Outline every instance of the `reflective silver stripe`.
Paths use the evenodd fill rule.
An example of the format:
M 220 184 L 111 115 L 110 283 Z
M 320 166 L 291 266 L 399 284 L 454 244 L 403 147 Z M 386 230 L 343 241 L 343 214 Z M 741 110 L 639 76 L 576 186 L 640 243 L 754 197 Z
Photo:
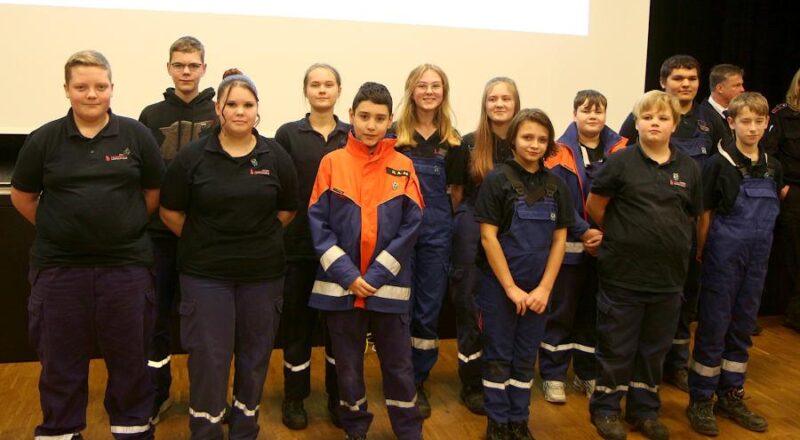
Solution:
M 721 369 L 725 371 L 737 373 L 746 373 L 747 369 L 747 363 L 738 362 L 722 359 L 721 365 Z
M 409 300 L 411 293 L 411 289 L 407 287 L 401 287 L 388 285 L 384 285 L 375 292 L 374 296 L 387 299 L 402 300 Z
M 548 344 L 544 342 L 540 342 L 540 347 L 548 351 L 553 352 L 566 351 L 574 348 L 574 344 L 570 343 L 566 344 L 562 344 L 555 346 Z
M 478 359 L 482 357 L 482 350 L 467 356 L 459 352 L 458 355 L 459 360 L 460 360 L 465 363 L 469 363 L 471 361 Z
M 533 381 L 534 380 L 532 380 L 528 382 L 524 382 L 514 379 L 509 379 L 508 381 L 508 385 L 523 389 L 529 389 L 532 387 Z
M 147 432 L 151 429 L 151 425 L 149 423 L 145 425 L 133 426 L 113 426 L 115 425 L 110 426 L 110 430 L 112 434 L 134 434 Z
M 213 416 L 210 414 L 205 412 L 197 411 L 190 407 L 189 412 L 190 416 L 194 417 L 207 419 L 210 422 L 215 424 L 221 422 L 224 416 L 225 411 L 223 409 L 218 416 Z
M 411 337 L 411 343 L 412 347 L 421 350 L 432 350 L 438 348 L 439 343 L 438 339 L 426 339 Z
M 288 369 L 293 372 L 297 372 L 302 371 L 310 367 L 310 360 L 300 365 L 293 365 L 285 361 L 284 362 L 284 366 Z
M 148 360 L 148 367 L 155 368 L 160 368 L 164 366 L 169 364 L 171 359 L 171 355 L 168 355 L 167 357 L 159 361 L 156 361 Z
M 707 377 L 714 377 L 719 376 L 721 372 L 721 366 L 712 367 L 704 365 L 700 363 L 695 360 L 692 360 L 690 367 L 693 371 L 702 376 Z
M 336 365 L 335 359 L 326 354 L 325 357 L 327 362 L 331 364 L 332 365 Z
M 259 409 L 261 404 L 255 406 L 255 408 L 251 410 L 246 407 L 246 405 L 239 401 L 234 396 L 233 401 L 233 406 L 240 410 L 243 414 L 250 417 L 254 417 Z
M 633 381 L 629 383 L 630 387 L 640 389 L 644 389 L 649 391 L 653 393 L 658 393 L 658 386 L 650 386 L 642 382 L 637 382 Z
M 489 388 L 501 390 L 505 390 L 507 385 L 507 382 L 501 383 L 492 382 L 485 379 L 482 379 L 482 383 L 484 387 Z
M 386 406 L 392 406 L 400 408 L 412 408 L 415 406 L 417 399 L 417 395 L 415 395 L 412 401 L 403 401 L 390 399 L 386 399 Z
M 575 242 L 567 241 L 566 244 L 566 253 L 582 253 L 584 250 L 584 246 L 582 242 Z
M 376 261 L 382 265 L 388 270 L 395 276 L 397 276 L 401 269 L 401 265 L 390 253 L 384 250 L 376 257 Z
M 323 270 L 327 271 L 328 269 L 336 260 L 345 255 L 343 249 L 336 245 L 332 246 L 326 251 L 323 254 L 320 258 L 320 264 Z
M 672 344 L 675 345 L 685 345 L 690 343 L 690 339 L 673 339 Z
M 312 289 L 312 293 L 335 297 L 341 297 L 346 296 L 351 294 L 350 290 L 346 290 L 336 283 L 331 282 L 319 281 L 315 281 Z
M 343 406 L 347 408 L 351 411 L 355 412 L 360 410 L 360 406 L 367 402 L 367 399 L 365 395 L 364 397 L 358 400 L 355 404 L 356 405 L 350 405 L 346 401 L 342 400 L 339 401 L 340 405 Z
M 574 343 L 573 346 L 574 349 L 585 353 L 594 354 L 595 352 L 595 348 L 593 347 L 588 346 L 576 343 Z
M 608 394 L 609 394 L 621 391 L 625 391 L 625 393 L 628 389 L 628 385 L 620 385 L 615 388 L 611 388 L 604 386 L 598 385 L 594 390 Z
M 71 434 L 51 435 L 39 435 L 34 437 L 34 440 L 70 440 L 74 437 L 78 435 L 78 433 L 69 433 Z

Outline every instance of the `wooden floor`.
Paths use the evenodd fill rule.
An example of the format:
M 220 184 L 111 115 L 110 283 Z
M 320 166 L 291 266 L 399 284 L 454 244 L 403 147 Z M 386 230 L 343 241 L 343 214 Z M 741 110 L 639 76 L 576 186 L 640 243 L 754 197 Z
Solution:
M 751 433 L 724 419 L 720 419 L 721 439 L 800 439 L 800 334 L 781 326 L 777 318 L 766 318 L 760 321 L 764 328 L 763 336 L 755 337 L 751 353 L 747 391 L 751 408 L 767 417 L 770 424 L 769 432 L 762 434 Z M 454 340 L 442 341 L 440 357 L 427 384 L 433 409 L 433 416 L 424 423 L 425 440 L 482 439 L 485 428 L 485 418 L 471 414 L 459 403 L 458 395 L 460 386 L 456 371 L 456 352 Z M 316 348 L 313 355 L 312 395 L 305 403 L 311 421 L 307 430 L 294 432 L 285 428 L 280 422 L 280 404 L 282 396 L 282 351 L 276 350 L 273 355 L 260 414 L 261 439 L 342 439 L 344 434 L 328 422 L 322 376 L 323 352 Z M 40 368 L 38 363 L 0 364 L 0 440 L 31 439 L 34 427 L 42 419 L 38 402 L 37 381 Z M 530 427 L 535 437 L 540 440 L 599 439 L 588 419 L 587 398 L 570 391 L 567 404 L 558 406 L 543 401 L 538 379 L 532 400 Z M 158 426 L 156 439 L 188 439 L 186 356 L 175 356 L 173 368 L 173 398 L 176 402 Z M 104 364 L 96 360 L 91 363 L 88 427 L 83 434 L 87 440 L 111 439 L 107 417 L 102 405 L 106 374 Z M 376 353 L 370 351 L 366 361 L 369 403 L 375 418 L 369 434 L 371 440 L 393 439 L 383 401 Z M 662 419 L 672 432 L 671 439 L 701 439 L 706 438 L 692 432 L 684 414 L 688 396 L 669 386 L 664 386 L 660 394 L 663 402 Z M 637 434 L 630 434 L 629 439 L 644 438 Z

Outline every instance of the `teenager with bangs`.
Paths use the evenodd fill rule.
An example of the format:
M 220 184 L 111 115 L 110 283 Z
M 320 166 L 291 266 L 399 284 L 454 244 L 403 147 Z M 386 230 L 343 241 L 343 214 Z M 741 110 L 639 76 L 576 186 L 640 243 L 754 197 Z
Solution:
M 425 207 L 417 241 L 411 261 L 413 275 L 411 321 L 411 340 L 417 392 L 417 403 L 424 417 L 430 417 L 431 409 L 424 383 L 438 358 L 438 318 L 447 287 L 452 231 L 452 211 L 461 202 L 467 171 L 468 157 L 464 148 L 460 144 L 460 136 L 453 125 L 454 118 L 449 101 L 450 85 L 446 74 L 440 67 L 430 64 L 422 64 L 411 71 L 406 80 L 404 96 L 395 128 L 397 139 L 396 149 L 411 159 L 420 182 Z
M 515 82 L 507 77 L 496 77 L 486 83 L 481 99 L 480 121 L 476 130 L 464 136 L 462 146 L 469 154 L 467 179 L 464 188 L 464 199 L 455 210 L 449 290 L 452 301 L 456 308 L 456 318 L 458 345 L 458 370 L 462 385 L 460 399 L 472 413 L 483 414 L 484 397 L 481 379 L 483 366 L 478 313 L 475 301 L 480 274 L 476 261 L 480 239 L 479 226 L 474 216 L 475 201 L 479 188 L 485 177 L 495 166 L 505 162 L 513 156 L 507 137 L 509 124 L 520 108 L 519 94 Z

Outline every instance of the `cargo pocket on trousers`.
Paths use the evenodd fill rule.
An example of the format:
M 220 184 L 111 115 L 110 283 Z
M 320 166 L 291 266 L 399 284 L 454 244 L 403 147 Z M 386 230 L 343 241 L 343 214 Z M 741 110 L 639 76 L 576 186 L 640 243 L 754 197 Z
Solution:
M 191 346 L 190 342 L 193 340 L 192 333 L 198 324 L 193 316 L 195 312 L 196 306 L 195 302 L 189 301 L 180 301 L 178 308 L 178 312 L 180 316 L 180 338 L 182 347 L 188 351 L 189 351 Z

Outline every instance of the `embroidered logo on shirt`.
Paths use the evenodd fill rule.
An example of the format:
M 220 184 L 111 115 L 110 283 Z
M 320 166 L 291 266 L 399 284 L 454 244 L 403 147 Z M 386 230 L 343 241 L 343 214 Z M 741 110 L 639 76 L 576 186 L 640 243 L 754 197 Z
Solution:
M 268 169 L 250 169 L 250 175 L 270 175 L 271 173 L 272 172 Z
M 698 127 L 701 131 L 705 133 L 709 133 L 711 130 L 711 129 L 706 122 L 707 121 L 702 120 L 698 120 L 697 123 Z
M 113 161 L 124 160 L 128 160 L 131 153 L 130 149 L 127 146 L 121 153 L 114 155 L 105 155 L 105 161 L 109 162 Z
M 675 186 L 683 188 L 686 188 L 687 186 L 686 182 L 681 181 L 680 178 L 679 173 L 674 173 L 673 172 L 671 180 L 670 178 L 670 184 L 671 186 Z
M 405 170 L 399 170 L 388 167 L 386 169 L 387 174 L 400 177 L 400 176 L 409 177 L 410 175 L 409 171 Z

